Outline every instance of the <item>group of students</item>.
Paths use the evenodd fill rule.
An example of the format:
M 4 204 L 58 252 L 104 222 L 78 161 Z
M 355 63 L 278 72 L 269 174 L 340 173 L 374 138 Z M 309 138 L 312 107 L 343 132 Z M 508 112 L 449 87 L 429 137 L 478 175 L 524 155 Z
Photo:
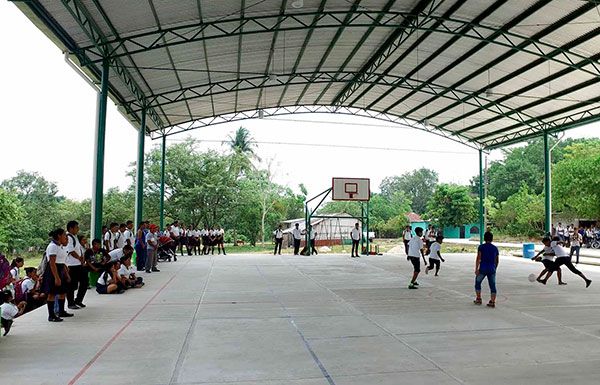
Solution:
M 74 310 L 85 308 L 84 299 L 92 281 L 89 276 L 93 276 L 93 283 L 98 294 L 120 294 L 129 289 L 144 287 L 143 277 L 136 277 L 136 269 L 132 266 L 133 246 L 133 238 L 127 232 L 133 229 L 126 224 L 123 232 L 117 233 L 119 226 L 112 224 L 109 230 L 110 234 L 103 234 L 102 239 L 93 239 L 89 248 L 86 236 L 79 233 L 80 229 L 77 221 L 70 221 L 65 228 L 57 228 L 49 233 L 50 239 L 38 268 L 28 267 L 24 269 L 25 277 L 21 278 L 21 272 L 24 262 L 22 258 L 15 258 L 11 272 L 12 280 L 2 293 L 1 318 L 5 335 L 9 331 L 14 318 L 27 311 L 32 310 L 46 303 L 49 322 L 62 322 L 63 318 L 74 317 L 73 313 L 68 312 L 66 308 Z M 124 244 L 119 241 L 125 239 Z
M 574 266 L 571 259 L 573 252 L 568 250 L 565 246 L 565 242 L 561 241 L 559 237 L 556 236 L 551 239 L 550 237 L 544 237 L 542 240 L 544 247 L 534 258 L 535 261 L 543 262 L 544 268 L 535 280 L 545 285 L 554 272 L 556 272 L 559 285 L 567 285 L 562 279 L 562 273 L 561 266 L 565 266 L 573 273 L 581 277 L 584 281 L 587 289 L 593 281 L 589 279 Z

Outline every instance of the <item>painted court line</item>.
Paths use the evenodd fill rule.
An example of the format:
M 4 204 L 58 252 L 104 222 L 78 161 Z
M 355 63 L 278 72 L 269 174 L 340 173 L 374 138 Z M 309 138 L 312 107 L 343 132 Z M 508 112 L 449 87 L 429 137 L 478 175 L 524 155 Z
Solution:
M 103 354 L 121 335 L 130 325 L 148 306 L 173 280 L 177 276 L 179 272 L 183 270 L 192 259 L 190 258 L 166 283 L 162 285 L 154 295 L 144 304 L 142 308 L 137 312 L 116 332 L 91 359 L 84 366 L 68 383 L 68 385 L 72 385 L 76 383 L 89 369 Z

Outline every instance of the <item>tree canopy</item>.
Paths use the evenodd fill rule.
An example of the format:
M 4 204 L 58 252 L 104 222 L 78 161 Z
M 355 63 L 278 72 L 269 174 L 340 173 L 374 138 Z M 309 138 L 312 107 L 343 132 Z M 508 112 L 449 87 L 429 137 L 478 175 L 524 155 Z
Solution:
M 390 197 L 394 194 L 401 192 L 411 201 L 410 207 L 415 213 L 422 214 L 426 211 L 428 202 L 432 195 L 438 182 L 438 172 L 425 168 L 421 168 L 398 176 L 387 177 L 380 183 L 380 189 L 383 196 Z

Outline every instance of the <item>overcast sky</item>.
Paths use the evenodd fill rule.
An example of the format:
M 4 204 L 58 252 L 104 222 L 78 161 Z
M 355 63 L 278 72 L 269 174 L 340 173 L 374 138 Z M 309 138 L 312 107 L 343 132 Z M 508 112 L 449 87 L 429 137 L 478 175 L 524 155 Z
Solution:
M 61 52 L 9 1 L 0 0 L 0 102 L 2 137 L 0 149 L 0 181 L 14 176 L 18 170 L 36 171 L 57 184 L 61 195 L 76 199 L 91 197 L 96 100 L 96 92 L 65 63 Z M 238 122 L 216 126 L 170 137 L 168 143 L 182 140 L 188 135 L 201 140 L 211 140 L 200 147 L 226 151 L 221 143 L 241 125 L 248 128 L 259 145 L 257 153 L 263 160 L 272 162 L 277 182 L 295 188 L 302 181 L 307 187 L 311 196 L 329 187 L 333 176 L 371 178 L 371 188 L 377 192 L 380 181 L 386 176 L 397 175 L 421 167 L 431 168 L 439 172 L 441 182 L 467 183 L 478 171 L 478 156 L 476 151 L 467 147 L 425 132 L 390 125 L 380 121 L 336 115 L 315 114 Z M 125 176 L 130 164 L 136 160 L 137 132 L 118 112 L 114 104 L 109 100 L 106 141 L 105 189 L 115 186 L 125 189 L 132 182 Z M 317 143 L 323 145 L 377 147 L 390 149 L 384 150 L 269 144 L 259 142 Z M 568 131 L 569 137 L 598 136 L 600 126 L 596 125 Z M 147 139 L 146 150 L 160 142 Z M 490 155 L 497 160 L 501 154 L 497 150 Z

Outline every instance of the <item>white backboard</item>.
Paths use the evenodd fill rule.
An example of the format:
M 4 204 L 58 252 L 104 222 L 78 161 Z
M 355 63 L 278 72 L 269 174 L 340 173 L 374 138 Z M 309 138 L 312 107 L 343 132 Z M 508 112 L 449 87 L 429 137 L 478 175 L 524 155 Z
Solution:
M 334 178 L 332 180 L 332 199 L 338 201 L 366 201 L 370 200 L 370 179 L 366 178 Z

